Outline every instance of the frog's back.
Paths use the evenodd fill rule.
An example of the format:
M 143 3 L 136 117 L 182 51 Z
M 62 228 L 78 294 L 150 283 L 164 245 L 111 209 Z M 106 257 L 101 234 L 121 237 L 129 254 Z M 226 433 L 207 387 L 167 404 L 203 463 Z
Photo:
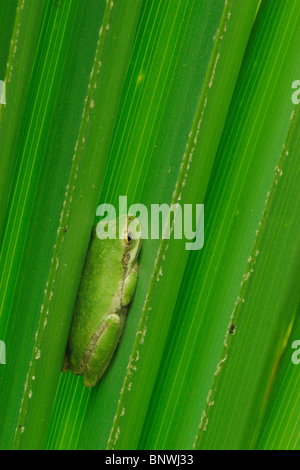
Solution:
M 75 306 L 73 321 L 67 351 L 69 365 L 70 369 L 75 373 L 81 374 L 81 362 L 88 345 L 91 337 L 97 329 L 105 317 L 110 314 L 119 314 L 121 307 L 121 303 L 119 291 L 122 287 L 122 278 L 123 274 L 122 255 L 118 241 L 109 239 L 103 240 L 98 239 L 94 230 L 92 237 L 86 260 Z

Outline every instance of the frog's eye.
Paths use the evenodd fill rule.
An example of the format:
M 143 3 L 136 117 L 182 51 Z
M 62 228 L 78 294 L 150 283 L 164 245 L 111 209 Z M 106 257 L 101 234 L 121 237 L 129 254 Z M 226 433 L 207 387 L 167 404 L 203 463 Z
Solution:
M 124 240 L 126 245 L 130 245 L 131 244 L 133 239 L 131 233 L 127 231 L 125 235 L 125 236 Z

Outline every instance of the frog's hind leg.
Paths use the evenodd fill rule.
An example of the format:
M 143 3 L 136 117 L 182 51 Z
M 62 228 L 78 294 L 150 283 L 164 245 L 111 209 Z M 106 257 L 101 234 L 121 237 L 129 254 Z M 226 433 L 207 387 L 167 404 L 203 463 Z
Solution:
M 84 373 L 84 386 L 91 387 L 95 386 L 102 376 L 107 368 L 114 352 L 118 344 L 119 338 L 120 338 L 123 326 L 120 317 L 116 314 L 110 314 L 102 322 L 99 328 L 99 333 L 96 332 L 91 341 L 87 349 L 86 353 L 88 357 Z

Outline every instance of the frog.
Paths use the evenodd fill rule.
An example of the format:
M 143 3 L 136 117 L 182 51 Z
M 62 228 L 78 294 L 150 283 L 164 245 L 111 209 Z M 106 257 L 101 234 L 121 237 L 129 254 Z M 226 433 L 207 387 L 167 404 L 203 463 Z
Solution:
M 93 227 L 90 243 L 87 254 L 78 292 L 62 370 L 65 372 L 70 371 L 77 375 L 82 375 L 85 387 L 95 387 L 107 369 L 111 361 L 122 335 L 129 306 L 134 297 L 138 280 L 139 268 L 138 263 L 142 240 L 139 221 L 135 216 L 128 215 L 117 218 L 111 223 L 105 239 L 97 237 L 97 226 Z M 113 228 L 120 238 L 110 238 L 109 232 Z M 134 226 L 133 232 L 129 227 Z

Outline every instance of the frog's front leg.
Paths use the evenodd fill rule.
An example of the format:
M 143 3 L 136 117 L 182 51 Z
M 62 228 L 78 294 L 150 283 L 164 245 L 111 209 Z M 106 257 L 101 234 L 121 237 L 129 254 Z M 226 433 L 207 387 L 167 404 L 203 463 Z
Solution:
M 112 356 L 117 346 L 123 327 L 120 317 L 116 314 L 111 314 L 104 318 L 99 327 L 91 339 L 83 359 L 85 364 L 84 373 L 84 385 L 88 387 L 94 387 L 106 370 L 110 362 Z
M 130 273 L 126 275 L 124 283 L 124 286 L 122 298 L 122 306 L 124 307 L 128 305 L 131 301 L 133 298 L 135 290 L 137 285 L 138 275 L 138 265 L 136 262 L 136 264 L 130 272 Z

